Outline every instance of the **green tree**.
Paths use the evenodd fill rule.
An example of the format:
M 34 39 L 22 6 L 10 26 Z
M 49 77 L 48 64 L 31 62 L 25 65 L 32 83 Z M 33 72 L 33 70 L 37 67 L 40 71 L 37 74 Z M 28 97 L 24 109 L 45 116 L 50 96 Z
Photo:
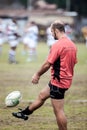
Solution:
M 76 11 L 80 14 L 78 15 L 87 16 L 87 0 L 70 0 L 70 11 Z M 58 7 L 59 8 L 67 9 L 66 8 L 66 1 L 68 0 L 44 0 L 47 1 L 49 3 L 55 3 Z
M 27 1 L 29 0 L 20 0 L 21 3 L 26 7 L 27 7 Z
M 80 14 L 79 15 L 87 16 L 87 0 L 71 0 L 71 11 L 76 11 Z

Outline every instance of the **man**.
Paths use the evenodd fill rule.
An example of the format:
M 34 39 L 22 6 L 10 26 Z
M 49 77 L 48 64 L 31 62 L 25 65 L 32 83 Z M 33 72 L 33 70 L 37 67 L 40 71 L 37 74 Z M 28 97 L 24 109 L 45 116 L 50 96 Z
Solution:
M 83 35 L 85 39 L 86 48 L 87 46 L 87 26 L 84 26 L 84 28 L 83 26 L 81 30 Z
M 8 42 L 10 46 L 9 54 L 8 59 L 8 61 L 11 65 L 12 63 L 16 64 L 17 62 L 15 58 L 16 56 L 16 52 L 17 46 L 19 42 L 18 40 L 19 36 L 18 31 L 18 27 L 16 19 L 12 19 L 11 21 L 7 26 L 7 32 Z
M 29 29 L 31 25 L 29 21 L 25 26 L 24 30 L 23 39 L 22 38 L 23 44 L 23 49 L 22 54 L 24 55 L 28 53 L 29 53 L 29 45 L 28 45 L 30 41 L 29 32 L 30 34 Z
M 46 32 L 47 40 L 47 44 L 50 50 L 51 46 L 55 43 L 55 40 L 53 36 L 52 37 L 51 28 L 49 27 L 47 27 Z
M 0 19 L 0 56 L 2 54 L 2 50 L 3 44 L 5 41 L 5 27 L 4 23 L 2 19 Z
M 28 43 L 29 51 L 29 56 L 27 60 L 28 62 L 35 61 L 37 57 L 37 49 L 36 49 L 38 41 L 38 27 L 34 21 L 32 21 L 31 23 L 30 21 L 30 26 L 28 30 L 29 36 L 28 34 L 29 40 L 29 45 Z
M 43 105 L 46 99 L 51 98 L 51 102 L 53 107 L 57 122 L 59 129 L 60 130 L 67 130 L 67 120 L 64 113 L 64 97 L 65 91 L 69 89 L 72 82 L 73 73 L 74 69 L 74 66 L 76 63 L 77 62 L 76 55 L 77 50 L 76 47 L 73 42 L 69 39 L 67 37 L 65 34 L 64 24 L 60 21 L 55 21 L 51 26 L 51 31 L 54 38 L 59 40 L 51 47 L 51 49 L 47 59 L 38 71 L 34 74 L 32 78 L 32 82 L 33 84 L 37 84 L 38 83 L 41 76 L 42 75 L 51 67 L 51 79 L 49 83 L 40 93 L 37 99 L 29 106 L 20 112 L 14 113 L 12 113 L 15 117 L 27 120 L 28 118 L 27 114 L 28 115 L 32 114 L 34 111 Z

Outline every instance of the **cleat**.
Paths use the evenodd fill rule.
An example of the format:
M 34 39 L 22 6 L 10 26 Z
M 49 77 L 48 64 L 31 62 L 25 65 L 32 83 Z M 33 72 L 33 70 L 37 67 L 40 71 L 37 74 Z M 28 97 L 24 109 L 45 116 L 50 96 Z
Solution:
M 22 113 L 22 111 L 20 112 L 13 112 L 12 114 L 14 117 L 26 120 L 28 120 L 28 116 Z

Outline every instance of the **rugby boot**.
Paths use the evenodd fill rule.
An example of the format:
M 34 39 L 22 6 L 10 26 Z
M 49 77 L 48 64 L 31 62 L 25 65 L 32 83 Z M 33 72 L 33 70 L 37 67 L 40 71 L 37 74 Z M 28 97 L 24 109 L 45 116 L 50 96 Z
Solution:
M 24 114 L 20 108 L 20 111 L 18 112 L 13 112 L 12 114 L 14 117 L 26 120 L 28 120 L 28 115 Z

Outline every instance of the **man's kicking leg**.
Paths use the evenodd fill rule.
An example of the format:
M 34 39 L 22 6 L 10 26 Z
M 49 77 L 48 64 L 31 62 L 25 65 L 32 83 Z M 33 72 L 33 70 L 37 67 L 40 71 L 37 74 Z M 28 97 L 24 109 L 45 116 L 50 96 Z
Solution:
M 32 114 L 35 110 L 39 108 L 44 104 L 45 100 L 49 98 L 50 96 L 50 89 L 48 85 L 43 89 L 42 89 L 38 96 L 38 98 L 29 106 L 23 110 L 22 110 L 19 112 L 13 112 L 12 115 L 18 118 L 20 118 L 26 120 L 28 119 L 28 115 Z

